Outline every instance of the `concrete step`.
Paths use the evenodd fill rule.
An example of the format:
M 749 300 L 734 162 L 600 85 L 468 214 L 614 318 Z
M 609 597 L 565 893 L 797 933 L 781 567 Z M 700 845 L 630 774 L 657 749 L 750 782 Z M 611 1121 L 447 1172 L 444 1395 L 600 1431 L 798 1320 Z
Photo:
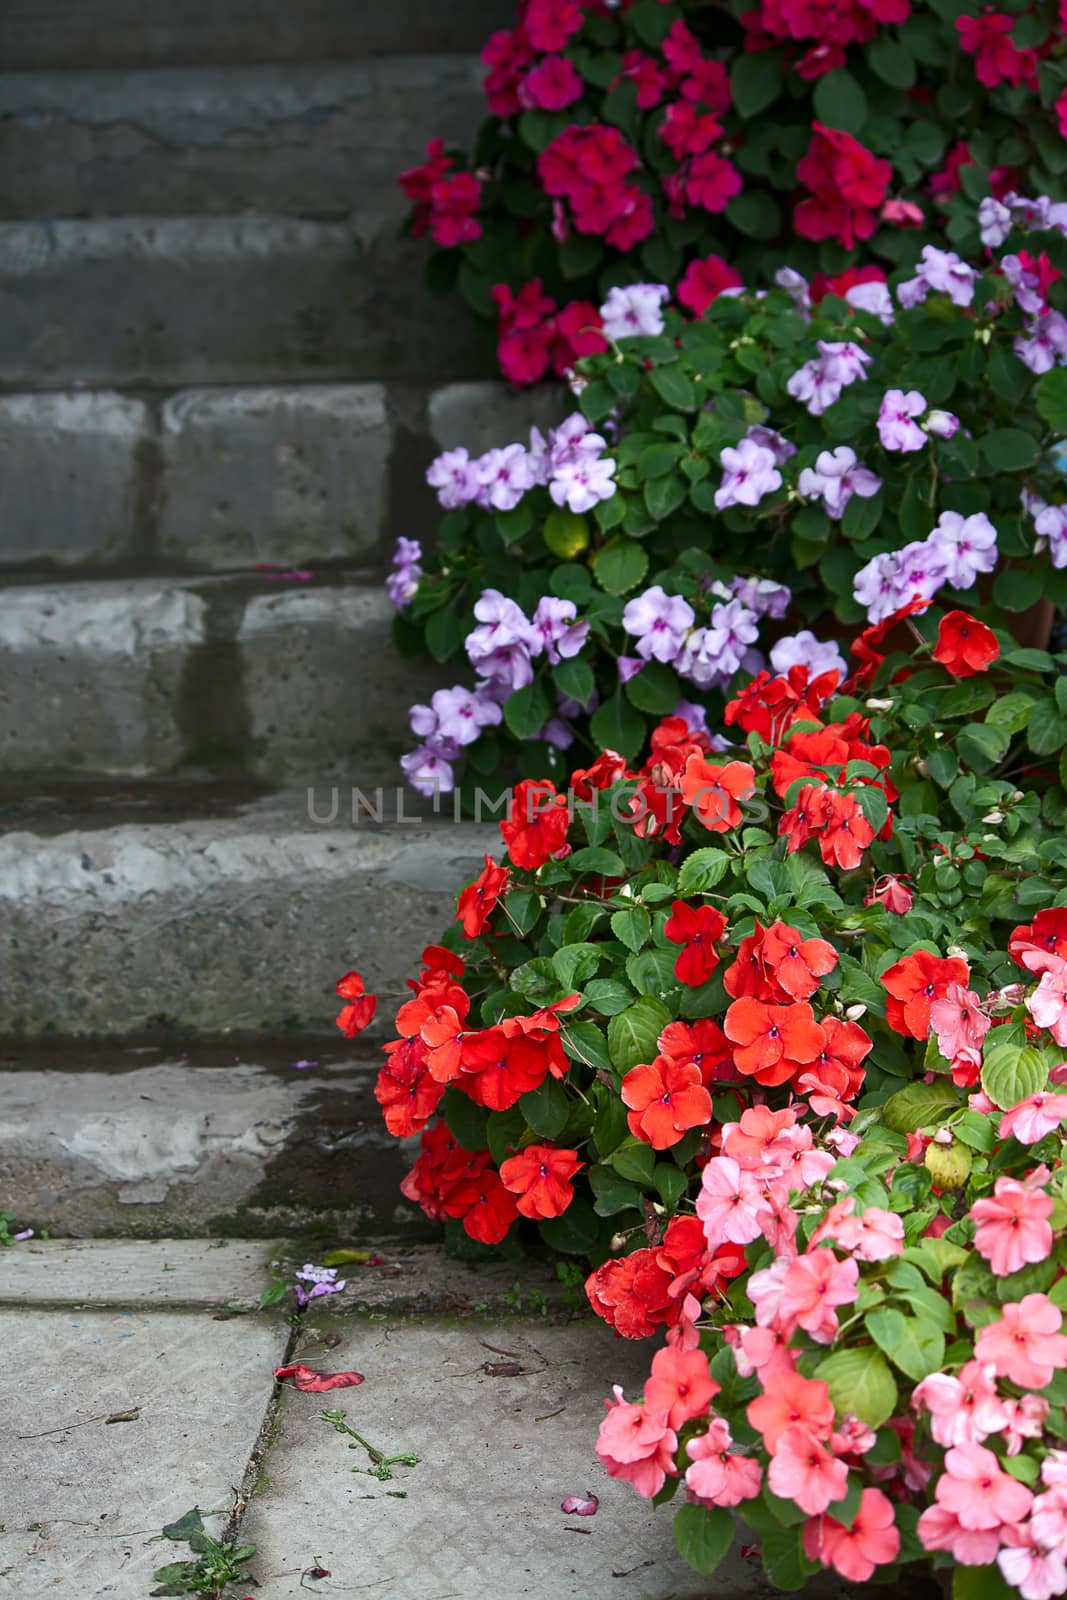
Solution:
M 335 1040 L 272 1037 L 257 1043 L 238 1040 L 202 1044 L 81 1046 L 67 1042 L 0 1043 L 0 1089 L 5 1109 L 0 1128 L 0 1203 L 23 1224 L 65 1236 L 163 1238 L 183 1236 L 419 1238 L 433 1232 L 420 1211 L 404 1201 L 397 1188 L 413 1156 L 387 1133 L 371 1091 L 379 1063 L 366 1047 L 357 1051 L 337 1034 Z M 189 1296 L 177 1278 L 171 1286 L 180 1300 Z
M 287 0 L 186 0 L 178 7 L 170 0 L 98 0 L 90 9 L 80 0 L 8 0 L 0 10 L 0 58 L 8 70 L 170 67 L 305 62 L 363 58 L 379 54 L 479 50 L 491 31 L 514 25 L 514 0 L 397 0 L 385 7 L 376 0 L 305 0 L 296 8 Z
M 427 294 L 423 281 L 425 243 L 398 237 L 393 222 L 360 207 L 351 221 L 316 222 L 285 215 L 142 217 L 0 223 L 0 388 L 27 390 L 137 386 L 156 390 L 202 384 L 290 383 L 305 380 L 378 380 L 386 373 L 397 382 L 424 383 L 493 375 L 492 342 L 471 316 Z
M 258 561 L 287 566 L 385 559 L 397 534 L 429 535 L 441 513 L 424 480 L 426 466 L 437 451 L 463 442 L 475 452 L 524 437 L 531 425 L 549 426 L 559 419 L 561 399 L 554 387 L 524 393 L 488 381 L 448 384 L 435 389 L 391 383 L 306 384 L 186 389 L 167 394 L 84 390 L 0 396 L 0 570 L 47 575 L 51 570 L 200 572 L 254 567 Z
M 364 784 L 396 784 L 399 756 L 411 746 L 406 707 L 457 675 L 401 658 L 391 644 L 392 607 L 376 575 L 366 573 L 306 583 L 272 582 L 264 574 L 183 579 L 76 582 L 18 586 L 0 590 L 0 755 L 5 773 L 54 774 L 61 779 L 98 774 L 146 776 L 191 772 L 226 777 L 317 779 L 335 771 Z
M 119 796 L 111 816 L 99 808 L 81 818 L 18 806 L 0 840 L 0 909 L 4 930 L 0 970 L 0 1035 L 134 1035 L 152 1027 L 166 1035 L 310 1031 L 334 1040 L 335 980 L 352 967 L 382 996 L 379 1038 L 425 944 L 437 941 L 454 916 L 455 894 L 478 872 L 485 852 L 500 846 L 495 825 L 415 815 L 408 792 L 400 791 L 392 820 L 378 823 L 353 810 L 350 785 L 319 783 L 313 789 L 201 808 L 186 820 L 151 813 L 136 821 Z
M 3 127 L 4 159 L 0 180 L 0 216 L 19 219 L 261 213 L 319 218 L 356 216 L 362 238 L 399 227 L 408 207 L 396 175 L 423 159 L 426 141 L 439 136 L 450 146 L 468 144 L 485 112 L 482 65 L 476 55 L 402 55 L 351 62 L 149 70 L 0 73 L 0 123 Z

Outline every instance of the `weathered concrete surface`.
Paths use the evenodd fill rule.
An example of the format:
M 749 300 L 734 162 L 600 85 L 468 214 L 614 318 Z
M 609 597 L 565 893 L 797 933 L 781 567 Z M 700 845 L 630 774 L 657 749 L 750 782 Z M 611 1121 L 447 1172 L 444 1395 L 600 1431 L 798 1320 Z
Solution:
M 158 547 L 161 557 L 206 569 L 367 557 L 377 544 L 384 524 L 388 464 L 392 438 L 384 385 L 370 384 L 187 390 L 165 402 L 162 413 L 162 473 Z
M 0 396 L 0 559 L 61 561 L 110 560 L 122 556 L 135 539 L 142 511 L 139 496 L 141 456 L 148 433 L 148 412 L 143 402 L 110 392 Z
M 0 215 L 13 218 L 238 214 L 248 211 L 318 218 L 356 216 L 363 236 L 372 224 L 400 223 L 409 205 L 397 182 L 397 173 L 423 160 L 427 140 L 440 136 L 448 147 L 469 145 L 486 109 L 478 56 L 405 55 L 356 61 L 178 70 L 0 74 L 0 117 L 4 130 L 4 162 L 0 182 Z
M 287 0 L 185 0 L 179 9 L 169 0 L 103 0 L 87 10 L 81 0 L 9 0 L 0 10 L 0 57 L 7 70 L 74 69 L 222 64 L 244 67 L 248 62 L 314 62 L 397 53 L 480 50 L 490 31 L 514 25 L 513 0 L 402 0 L 383 8 L 378 0 L 307 0 L 297 9 Z
M 514 442 L 528 443 L 530 429 L 535 426 L 543 430 L 556 425 L 577 406 L 559 385 L 547 385 L 529 390 L 517 390 L 505 383 L 496 381 L 470 381 L 448 384 L 435 390 L 429 398 L 428 411 L 430 433 L 440 451 L 465 445 L 473 455 Z
M 344 771 L 363 786 L 403 782 L 399 758 L 414 742 L 408 728 L 408 708 L 458 672 L 400 658 L 391 643 L 393 610 L 380 581 L 278 582 L 259 574 L 31 584 L 0 591 L 0 754 L 7 773 L 164 775 L 192 771 L 223 777 L 313 779 Z
M 223 1307 L 255 1310 L 273 1273 L 271 1247 L 258 1241 L 166 1238 L 158 1240 L 36 1240 L 0 1251 L 0 1306 L 76 1305 L 88 1307 Z
M 0 224 L 0 384 L 25 390 L 62 389 L 71 385 L 168 388 L 202 384 L 382 379 L 419 381 L 486 376 L 492 371 L 491 341 L 481 338 L 472 317 L 454 306 L 444 315 L 441 304 L 426 294 L 421 278 L 426 249 L 421 241 L 398 239 L 390 223 L 383 237 L 378 220 L 318 223 L 286 216 L 251 216 L 18 222 Z
M 159 1237 L 206 1234 L 258 1236 L 426 1237 L 432 1231 L 419 1210 L 403 1200 L 398 1187 L 412 1157 L 386 1130 L 372 1092 L 378 1060 L 296 1039 L 291 1045 L 203 1044 L 177 1060 L 173 1048 L 136 1048 L 6 1044 L 0 1064 L 0 1096 L 6 1109 L 0 1125 L 0 1199 L 29 1225 L 66 1235 Z M 295 1068 L 295 1060 L 314 1060 L 312 1067 Z
M 39 836 L 19 830 L 0 837 L 0 909 L 4 931 L 0 1013 L 0 1033 L 132 1034 L 161 1021 L 204 1032 L 301 1026 L 331 1034 L 336 1005 L 332 980 L 351 967 L 362 971 L 383 996 L 399 995 L 423 945 L 436 939 L 454 914 L 455 894 L 475 873 L 500 836 L 490 825 L 445 822 L 352 828 L 342 811 L 336 826 L 310 822 L 306 793 L 242 808 L 233 816 Z
M 401 1600 L 447 1596 L 454 1600 L 548 1600 L 555 1596 L 586 1600 L 617 1594 L 627 1600 L 755 1600 L 768 1592 L 757 1568 L 734 1553 L 709 1582 L 687 1568 L 674 1549 L 670 1511 L 657 1511 L 625 1485 L 607 1479 L 593 1452 L 604 1401 L 616 1381 L 639 1393 L 652 1351 L 616 1340 L 602 1323 L 437 1325 L 424 1321 L 365 1324 L 308 1316 L 306 1329 L 322 1322 L 346 1337 L 329 1355 L 330 1369 L 356 1368 L 367 1380 L 356 1392 L 330 1397 L 345 1409 L 353 1426 L 378 1449 L 417 1454 L 419 1466 L 396 1469 L 396 1480 L 385 1484 L 350 1469 L 366 1465 L 366 1457 L 320 1419 L 320 1397 L 285 1392 L 280 1435 L 267 1464 L 267 1483 L 247 1512 L 242 1534 L 258 1545 L 257 1567 L 269 1576 L 269 1600 L 299 1600 L 301 1571 L 315 1555 L 339 1592 L 383 1594 Z M 563 1497 L 591 1490 L 601 1498 L 596 1517 L 567 1519 L 559 1510 Z M 524 1368 L 518 1377 L 489 1377 L 483 1366 L 504 1360 L 504 1349 Z M 842 1594 L 840 1587 L 819 1585 L 811 1594 Z
M 5 1386 L 4 1513 L 0 1544 L 0 1595 L 12 1600 L 51 1595 L 140 1600 L 152 1589 L 151 1573 L 166 1562 L 189 1557 L 189 1548 L 155 1540 L 163 1526 L 194 1506 L 227 1512 L 257 1442 L 271 1392 L 271 1372 L 284 1352 L 286 1329 L 278 1320 L 214 1320 L 210 1314 L 128 1312 L 0 1310 L 0 1332 L 9 1373 L 22 1376 Z M 107 1425 L 105 1417 L 139 1407 L 138 1421 Z M 216 1517 L 208 1526 L 217 1534 L 225 1518 Z M 57 1271 L 57 1290 L 63 1296 L 63 1273 Z
M 179 696 L 187 668 L 205 639 L 205 602 L 189 588 L 132 582 L 124 584 L 62 585 L 6 589 L 0 600 L 0 750 L 5 768 L 12 771 L 29 769 L 150 771 L 169 768 L 181 760 L 186 742 L 180 721 Z

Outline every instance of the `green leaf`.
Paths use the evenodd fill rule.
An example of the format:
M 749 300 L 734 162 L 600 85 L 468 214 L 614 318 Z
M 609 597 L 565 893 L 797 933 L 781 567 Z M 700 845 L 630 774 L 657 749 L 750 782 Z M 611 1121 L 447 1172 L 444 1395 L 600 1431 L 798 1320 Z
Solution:
M 612 877 L 620 877 L 624 875 L 624 865 L 617 853 L 603 847 L 584 847 L 570 855 L 567 864 L 568 868 L 581 872 L 588 871 Z
M 644 996 L 610 1019 L 608 1029 L 608 1043 L 612 1061 L 616 1068 L 624 1073 L 636 1065 L 652 1062 L 657 1052 L 657 1038 L 671 1020 L 671 1013 L 663 1003 L 652 997 Z
M 1010 736 L 1004 728 L 988 723 L 969 723 L 959 731 L 956 742 L 958 752 L 971 769 L 979 773 L 987 773 L 1002 760 L 1010 746 Z
M 1036 387 L 1036 407 L 1039 414 L 1056 434 L 1067 434 L 1067 369 L 1057 367 L 1042 375 Z
M 553 669 L 553 680 L 561 694 L 576 701 L 581 705 L 585 706 L 591 697 L 595 687 L 595 679 L 592 667 L 586 660 L 579 656 L 568 660 L 561 660 Z
M 188 1542 L 193 1533 L 204 1533 L 204 1529 L 201 1512 L 197 1506 L 185 1513 L 177 1520 L 164 1526 L 161 1531 L 161 1536 L 169 1540 L 180 1542 Z
M 822 1361 L 815 1370 L 815 1376 L 826 1382 L 836 1409 L 841 1413 L 851 1412 L 874 1429 L 881 1427 L 895 1411 L 898 1396 L 896 1383 L 881 1352 L 871 1347 L 840 1350 Z
M 882 1119 L 890 1130 L 900 1133 L 913 1132 L 924 1126 L 942 1120 L 960 1105 L 960 1097 L 951 1082 L 943 1078 L 935 1078 L 932 1083 L 913 1083 L 890 1097 L 882 1107 Z
M 651 920 L 647 911 L 640 907 L 635 906 L 614 912 L 610 920 L 611 929 L 616 938 L 635 954 L 647 943 L 651 932 Z
M 1040 755 L 1057 754 L 1067 746 L 1067 719 L 1059 713 L 1055 701 L 1043 700 L 1034 707 L 1028 724 L 1027 743 L 1033 752 Z
M 675 952 L 657 948 L 644 950 L 627 958 L 626 965 L 627 976 L 640 994 L 660 997 L 679 985 L 674 972 L 674 965 L 677 958 Z
M 952 1600 L 1018 1600 L 1018 1591 L 1007 1584 L 996 1565 L 980 1566 L 956 1566 L 952 1572 Z
M 259 1303 L 259 1310 L 267 1310 L 280 1303 L 285 1297 L 290 1286 L 286 1283 L 276 1282 L 271 1284 L 262 1292 Z M 164 1529 L 165 1536 L 171 1537 L 167 1535 Z
M 466 1151 L 479 1152 L 487 1148 L 486 1137 L 488 1110 L 477 1105 L 458 1089 L 448 1088 L 441 1102 L 441 1113 L 455 1139 Z
M 552 708 L 541 682 L 534 682 L 510 695 L 504 705 L 504 720 L 510 732 L 518 739 L 529 739 L 539 733 L 552 714 Z
M 563 1082 L 549 1075 L 538 1088 L 523 1095 L 520 1104 L 526 1121 L 531 1130 L 540 1137 L 551 1140 L 555 1139 L 566 1124 L 570 1108 L 570 1102 Z
M 579 987 L 597 971 L 601 957 L 601 948 L 593 943 L 579 942 L 566 945 L 555 951 L 550 959 L 552 968 L 562 988 L 569 990 Z
M 590 727 L 594 740 L 600 750 L 613 750 L 629 759 L 637 755 L 645 741 L 646 725 L 642 717 L 620 691 L 601 704 L 591 718 Z
M 818 79 L 813 97 L 815 117 L 826 126 L 858 135 L 867 120 L 868 108 L 865 94 L 859 83 L 846 70 L 836 70 Z
M 1005 428 L 994 430 L 982 436 L 979 441 L 980 451 L 987 470 L 992 472 L 1021 471 L 1033 466 L 1038 454 L 1038 443 L 1032 435 L 1020 429 Z
M 641 710 L 657 717 L 671 714 L 681 697 L 681 690 L 676 673 L 670 666 L 653 660 L 645 664 L 625 685 L 625 693 L 632 703 Z
M 801 1526 L 777 1528 L 763 1532 L 760 1538 L 760 1554 L 767 1578 L 776 1589 L 786 1591 L 800 1590 L 818 1569 L 818 1563 L 808 1559 L 804 1552 Z M 744 1515 L 746 1503 L 740 1509 Z
M 429 617 L 425 626 L 425 637 L 426 647 L 435 660 L 442 663 L 448 660 L 458 647 L 461 641 L 461 623 L 457 612 L 450 606 L 446 605 L 433 612 Z
M 781 50 L 763 50 L 756 52 L 737 55 L 730 70 L 730 80 L 732 100 L 739 116 L 747 120 L 756 116 L 774 102 L 784 88 L 783 55 Z
M 655 1167 L 655 1153 L 649 1144 L 631 1139 L 625 1144 L 616 1149 L 611 1158 L 611 1166 L 623 1178 L 649 1188 L 653 1183 Z
M 613 1017 L 624 1011 L 635 998 L 628 985 L 616 978 L 597 978 L 589 981 L 584 987 L 583 992 L 586 1003 L 604 1016 Z
M 721 881 L 730 867 L 731 857 L 726 851 L 712 847 L 698 849 L 688 856 L 680 868 L 678 878 L 678 898 L 683 898 L 712 889 Z
M 599 586 L 609 594 L 622 595 L 636 587 L 644 578 L 648 570 L 648 556 L 640 543 L 623 535 L 612 540 L 599 551 L 593 561 L 593 569 Z
M 867 60 L 872 70 L 883 82 L 896 89 L 906 90 L 912 87 L 916 78 L 915 62 L 909 51 L 887 34 L 883 34 L 867 49 Z
M 606 1039 L 602 1029 L 591 1021 L 567 1019 L 562 1029 L 562 1038 L 565 1051 L 569 1056 L 597 1069 L 610 1069 L 611 1062 Z
M 562 1216 L 544 1221 L 539 1224 L 541 1236 L 550 1249 L 582 1256 L 587 1255 L 595 1248 L 600 1232 L 599 1222 L 591 1206 L 577 1195 Z
M 651 385 L 669 407 L 675 410 L 684 411 L 695 409 L 697 402 L 697 391 L 693 382 L 677 363 L 655 369 L 650 376 Z
M 941 1368 L 945 1352 L 944 1336 L 939 1328 L 916 1317 L 906 1316 L 895 1308 L 885 1307 L 869 1312 L 865 1318 L 865 1325 L 877 1344 L 897 1367 L 916 1382 Z
M 733 1519 L 728 1511 L 720 1507 L 711 1508 L 694 1504 L 687 1504 L 679 1507 L 674 1520 L 674 1537 L 678 1551 L 688 1564 L 703 1575 L 710 1575 L 715 1571 L 732 1546 L 734 1531 Z
M 984 1091 L 1000 1110 L 1010 1109 L 1024 1099 L 1039 1092 L 1048 1085 L 1049 1065 L 1043 1053 L 1035 1047 L 1008 1043 L 994 1043 L 990 1045 L 987 1040 L 981 1071 L 981 1080 Z

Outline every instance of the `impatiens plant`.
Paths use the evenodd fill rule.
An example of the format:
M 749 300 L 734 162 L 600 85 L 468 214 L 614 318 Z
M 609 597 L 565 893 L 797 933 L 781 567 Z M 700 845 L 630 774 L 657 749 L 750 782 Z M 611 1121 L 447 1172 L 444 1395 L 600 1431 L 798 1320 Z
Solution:
M 427 474 L 446 512 L 434 553 L 402 539 L 390 583 L 402 648 L 426 648 L 443 663 L 465 655 L 474 681 L 441 691 L 410 714 L 418 745 L 403 766 L 421 792 L 453 788 L 461 762 L 483 787 L 498 781 L 502 748 L 517 744 L 526 775 L 562 777 L 567 747 L 638 758 L 658 717 L 681 713 L 696 727 L 718 724 L 728 694 L 765 667 L 844 671 L 843 630 L 940 597 L 992 626 L 1026 628 L 1021 615 L 1042 602 L 1067 602 L 1067 508 L 1054 447 L 1067 429 L 1067 204 L 985 201 L 978 215 L 989 255 L 981 271 L 935 246 L 887 283 L 877 269 L 810 286 L 791 270 L 766 294 L 708 289 L 693 319 L 649 285 L 618 292 L 605 304 L 612 349 L 580 362 L 578 409 L 554 431 L 473 459 L 461 448 L 440 455 Z
M 974 0 L 732 0 L 730 4 L 520 0 L 514 29 L 493 34 L 483 53 L 489 114 L 469 158 L 431 142 L 425 162 L 400 178 L 412 205 L 411 230 L 439 246 L 428 262 L 429 282 L 440 292 L 457 285 L 478 314 L 496 325 L 500 368 L 514 383 L 530 383 L 605 345 L 598 307 L 616 288 L 648 281 L 665 284 L 685 305 L 728 280 L 724 262 L 754 285 L 783 265 L 835 274 L 849 264 L 859 243 L 883 263 L 913 261 L 922 245 L 977 247 L 973 205 L 1029 183 L 1060 199 L 1067 169 L 1067 90 L 1062 11 L 1052 0 L 1007 0 L 987 7 Z

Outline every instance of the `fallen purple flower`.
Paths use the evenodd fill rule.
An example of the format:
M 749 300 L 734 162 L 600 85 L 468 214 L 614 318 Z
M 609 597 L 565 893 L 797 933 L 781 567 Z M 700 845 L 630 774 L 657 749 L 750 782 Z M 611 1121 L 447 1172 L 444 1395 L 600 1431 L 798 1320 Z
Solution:
M 562 1501 L 561 1510 L 564 1514 L 585 1517 L 594 1516 L 598 1510 L 599 1502 L 598 1497 L 587 1492 L 587 1497 L 575 1496 L 569 1496 Z
M 303 1070 L 311 1068 L 317 1068 L 320 1064 L 318 1060 L 312 1060 L 302 1059 L 292 1063 L 293 1068 L 297 1070 Z

